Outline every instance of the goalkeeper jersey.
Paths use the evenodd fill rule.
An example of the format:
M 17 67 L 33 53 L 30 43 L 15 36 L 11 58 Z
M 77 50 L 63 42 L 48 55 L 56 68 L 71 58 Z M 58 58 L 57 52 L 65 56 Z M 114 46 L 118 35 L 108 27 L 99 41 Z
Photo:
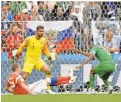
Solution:
M 43 52 L 45 53 L 48 58 L 50 56 L 50 52 L 49 52 L 46 39 L 43 37 L 39 39 L 41 40 L 37 40 L 35 37 L 35 35 L 34 35 L 29 38 L 29 42 L 27 46 L 26 57 L 26 59 L 30 60 L 33 59 L 31 60 L 36 59 L 36 60 L 40 59 L 41 56 Z

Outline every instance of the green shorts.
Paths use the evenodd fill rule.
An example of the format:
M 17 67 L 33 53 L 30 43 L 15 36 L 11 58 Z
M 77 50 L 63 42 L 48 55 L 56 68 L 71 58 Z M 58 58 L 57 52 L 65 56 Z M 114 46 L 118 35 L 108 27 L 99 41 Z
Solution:
M 115 69 L 115 65 L 113 64 L 100 64 L 96 66 L 94 70 L 95 73 L 99 75 L 99 77 L 104 79 L 107 80 L 112 73 L 113 73 Z

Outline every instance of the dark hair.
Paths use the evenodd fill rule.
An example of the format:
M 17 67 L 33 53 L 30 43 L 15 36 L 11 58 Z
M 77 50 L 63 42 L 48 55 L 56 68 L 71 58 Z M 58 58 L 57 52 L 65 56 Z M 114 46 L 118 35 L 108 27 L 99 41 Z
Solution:
M 44 27 L 40 25 L 41 26 L 37 26 L 36 31 L 40 29 L 44 29 Z
M 39 5 L 41 3 L 45 4 L 44 3 L 44 1 L 38 1 L 37 4 Z
M 20 64 L 16 63 L 12 65 L 12 70 L 13 72 L 16 71 L 16 70 L 19 65 Z

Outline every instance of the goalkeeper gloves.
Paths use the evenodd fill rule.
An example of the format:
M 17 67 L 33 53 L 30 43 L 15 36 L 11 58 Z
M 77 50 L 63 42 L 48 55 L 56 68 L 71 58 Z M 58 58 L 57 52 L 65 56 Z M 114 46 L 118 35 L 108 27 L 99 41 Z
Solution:
M 54 65 L 53 66 L 53 62 L 51 57 L 52 56 L 48 57 L 50 68 L 52 69 Z

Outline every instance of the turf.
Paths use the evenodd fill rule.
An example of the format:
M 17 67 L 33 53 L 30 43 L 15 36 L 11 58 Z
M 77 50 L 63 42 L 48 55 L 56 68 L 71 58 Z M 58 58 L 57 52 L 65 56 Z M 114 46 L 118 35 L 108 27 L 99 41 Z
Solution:
M 77 94 L 73 95 L 75 94 L 61 94 L 51 95 L 48 94 L 44 95 L 37 95 L 33 96 L 29 95 L 24 96 L 20 95 L 14 96 L 16 95 L 2 95 L 2 102 L 121 102 L 121 94 L 115 94 L 111 95 L 105 94 L 101 95 L 103 94 L 93 95 L 89 95 Z

